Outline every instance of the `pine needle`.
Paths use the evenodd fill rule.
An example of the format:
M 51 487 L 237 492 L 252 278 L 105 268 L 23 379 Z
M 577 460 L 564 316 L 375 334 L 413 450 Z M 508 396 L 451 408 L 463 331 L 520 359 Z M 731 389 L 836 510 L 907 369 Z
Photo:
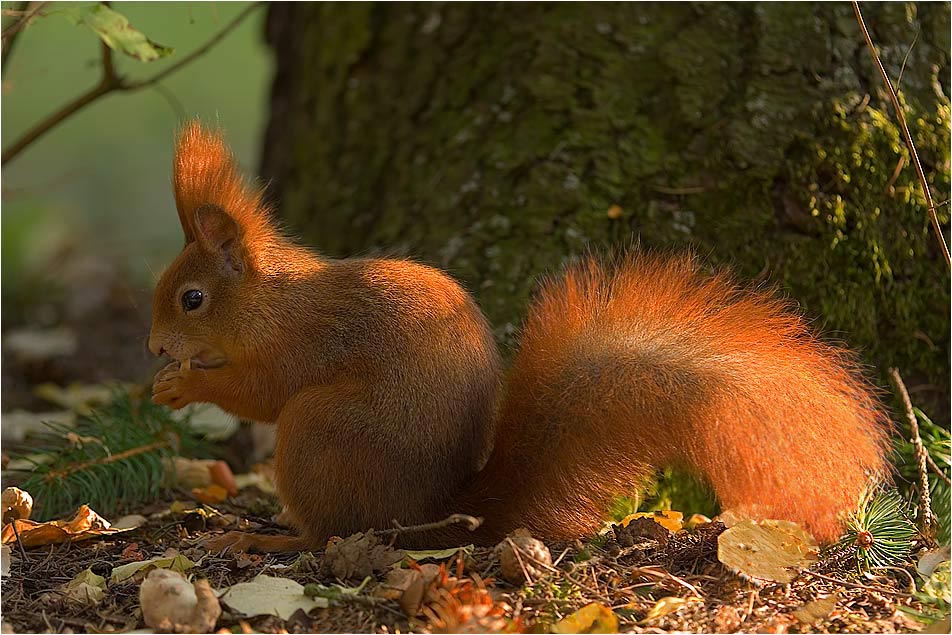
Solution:
M 34 518 L 40 521 L 67 516 L 84 503 L 104 516 L 158 498 L 168 483 L 164 461 L 173 455 L 194 455 L 206 448 L 189 426 L 187 420 L 177 421 L 168 409 L 124 392 L 117 392 L 113 401 L 107 406 L 79 420 L 74 427 L 47 422 L 47 431 L 37 436 L 35 443 L 13 459 L 21 458 L 33 463 L 33 469 L 21 471 L 7 470 L 4 474 L 21 481 L 21 488 L 31 493 L 36 503 Z

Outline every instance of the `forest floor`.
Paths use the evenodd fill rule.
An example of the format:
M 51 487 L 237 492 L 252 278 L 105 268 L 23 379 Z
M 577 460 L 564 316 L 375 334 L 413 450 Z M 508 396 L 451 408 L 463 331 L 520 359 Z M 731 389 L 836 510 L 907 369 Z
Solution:
M 227 593 L 216 628 L 221 632 L 611 632 L 617 629 L 626 632 L 915 632 L 924 627 L 907 613 L 926 610 L 908 591 L 910 573 L 900 569 L 872 579 L 855 576 L 855 564 L 827 556 L 788 584 L 756 584 L 739 578 L 717 560 L 717 537 L 725 528 L 718 522 L 665 536 L 637 537 L 625 548 L 611 536 L 569 544 L 548 544 L 554 565 L 523 569 L 530 581 L 505 583 L 495 550 L 469 547 L 420 562 L 443 562 L 443 570 L 412 599 L 413 590 L 394 582 L 392 562 L 407 571 L 407 555 L 357 539 L 342 570 L 340 548 L 311 554 L 257 555 L 207 552 L 199 543 L 211 534 L 239 526 L 265 532 L 288 531 L 248 509 L 266 513 L 277 508 L 272 496 L 252 487 L 214 508 L 187 500 L 158 502 L 138 511 L 148 519 L 137 529 L 84 541 L 20 550 L 14 542 L 10 572 L 3 580 L 2 607 L 5 632 L 126 632 L 144 627 L 139 591 L 146 569 L 118 581 L 117 566 L 181 554 L 188 577 L 207 579 L 213 589 L 223 590 L 262 576 L 295 580 L 327 606 L 283 606 L 284 618 L 271 615 L 247 616 L 230 606 Z M 98 603 L 72 597 L 62 589 L 87 568 L 109 581 Z M 285 601 L 262 590 L 258 610 L 266 613 Z M 297 601 L 306 598 L 297 588 Z
M 198 502 L 191 491 L 175 490 L 139 508 L 119 505 L 123 513 L 140 515 L 141 525 L 132 530 L 28 548 L 15 541 L 5 545 L 2 591 L 2 632 L 146 632 L 139 592 L 149 567 L 132 572 L 140 562 L 183 571 L 190 580 L 206 580 L 215 591 L 230 590 L 221 600 L 222 615 L 211 623 L 219 632 L 614 632 L 916 632 L 925 626 L 911 615 L 929 611 L 910 590 L 916 566 L 897 567 L 874 577 L 858 576 L 853 558 L 827 554 L 788 583 L 756 583 L 735 574 L 718 560 L 718 537 L 725 527 L 717 522 L 678 532 L 653 530 L 616 535 L 612 528 L 599 537 L 567 544 L 547 543 L 552 565 L 519 561 L 519 572 L 504 575 L 498 551 L 466 545 L 438 554 L 404 553 L 392 549 L 385 537 L 354 536 L 315 553 L 258 555 L 208 552 L 201 544 L 204 539 L 233 528 L 283 534 L 289 530 L 273 522 L 281 507 L 273 494 L 252 484 L 228 499 L 209 505 Z M 40 383 L 100 382 L 113 378 L 142 383 L 159 364 L 145 351 L 144 336 L 148 329 L 148 299 L 106 289 L 96 308 L 72 319 L 61 313 L 46 322 L 79 335 L 72 351 L 45 359 L 19 359 L 8 350 L 12 325 L 4 324 L 3 389 L 4 411 L 49 409 L 34 393 Z M 240 601 L 236 585 L 252 582 L 250 597 Z M 4 416 L 4 467 L 8 461 L 7 420 Z M 948 632 L 947 618 L 929 631 Z

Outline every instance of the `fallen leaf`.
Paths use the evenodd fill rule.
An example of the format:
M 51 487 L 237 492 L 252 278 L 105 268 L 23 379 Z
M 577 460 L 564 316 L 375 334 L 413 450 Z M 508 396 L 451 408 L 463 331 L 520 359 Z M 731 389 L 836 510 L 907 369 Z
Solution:
M 381 543 L 372 530 L 365 533 L 357 533 L 345 539 L 333 539 L 328 542 L 323 559 L 323 565 L 333 576 L 342 580 L 353 579 L 362 579 L 377 572 L 385 571 L 404 558 L 404 551 L 392 549 L 389 545 Z
M 419 612 L 428 594 L 428 591 L 441 574 L 440 566 L 432 563 L 428 563 L 407 569 L 394 569 L 388 572 L 386 579 L 377 589 L 375 594 L 386 599 L 397 600 L 405 615 L 409 617 L 415 617 Z
M 112 527 L 116 529 L 132 529 L 137 528 L 145 524 L 147 520 L 144 516 L 137 514 L 130 514 L 122 517 L 112 524 Z
M 736 573 L 755 579 L 786 583 L 792 581 L 798 574 L 798 569 L 808 567 L 817 561 L 818 547 L 814 537 L 796 524 L 788 521 L 770 520 L 757 521 L 745 520 L 724 531 L 718 538 L 718 560 Z
M 189 426 L 208 440 L 213 441 L 227 440 L 240 428 L 238 419 L 212 404 L 191 404 L 181 409 L 173 412 L 172 417 L 178 421 L 187 421 Z
M 599 603 L 590 603 L 581 609 L 559 621 L 551 627 L 551 632 L 560 634 L 571 633 L 618 633 L 618 619 L 609 607 Z
M 816 624 L 828 618 L 835 607 L 838 598 L 835 593 L 827 597 L 809 602 L 804 605 L 793 612 L 794 617 L 802 623 L 807 624 Z
M 183 555 L 177 554 L 177 555 L 154 558 L 133 562 L 113 568 L 110 578 L 110 583 L 116 583 L 121 582 L 130 578 L 140 571 L 155 569 L 167 569 L 182 573 L 194 567 L 195 563 Z
M 227 496 L 236 496 L 239 492 L 235 481 L 235 477 L 229 465 L 224 461 L 216 461 L 209 469 L 212 481 L 212 483 L 222 488 L 226 491 Z
M 619 524 L 626 527 L 631 521 L 641 518 L 648 518 L 652 520 L 672 532 L 680 531 L 683 527 L 683 516 L 682 512 L 670 510 L 661 510 L 652 512 L 640 512 L 629 515 L 622 519 Z
M 99 536 L 120 533 L 129 530 L 112 528 L 108 522 L 90 509 L 87 505 L 83 505 L 70 521 L 56 520 L 42 523 L 26 520 L 17 520 L 4 526 L 2 532 L 2 543 L 7 544 L 16 541 L 16 535 L 14 531 L 14 524 L 24 547 L 32 547 L 71 541 L 85 540 Z
M 193 584 L 187 581 L 180 573 L 165 569 L 157 569 L 149 572 L 139 589 L 140 606 L 145 624 L 162 632 L 187 633 L 207 633 L 212 631 L 221 613 L 221 607 L 218 599 L 206 580 L 200 579 Z
M 205 459 L 194 459 L 177 456 L 167 458 L 163 462 L 165 473 L 165 484 L 189 489 L 206 487 L 212 483 L 211 467 L 216 461 Z
M 700 601 L 700 598 L 694 597 L 686 597 L 669 596 L 659 599 L 648 612 L 643 620 L 638 624 L 643 624 L 653 620 L 675 612 L 684 606 L 691 603 Z
M 212 484 L 203 488 L 193 488 L 191 491 L 192 495 L 201 502 L 205 504 L 212 505 L 220 503 L 224 501 L 228 498 L 228 491 L 220 485 Z
M 144 554 L 140 551 L 139 544 L 134 542 L 124 548 L 120 555 L 121 559 L 126 560 L 142 561 L 146 559 Z
M 943 562 L 950 560 L 950 546 L 946 545 L 938 548 L 925 551 L 920 557 L 917 564 L 917 570 L 919 574 L 925 578 L 929 578 L 935 570 L 937 566 Z
M 68 410 L 40 412 L 31 412 L 23 410 L 17 410 L 2 414 L 2 442 L 22 442 L 28 435 L 50 431 L 49 423 L 69 427 L 75 426 L 77 415 L 74 411 Z
M 709 524 L 712 522 L 711 518 L 699 513 L 694 513 L 684 523 L 684 528 L 691 531 L 700 526 Z
M 252 472 L 244 474 L 239 474 L 234 477 L 236 486 L 239 490 L 254 486 L 266 493 L 275 493 L 275 487 L 272 480 L 266 474 L 258 472 Z
M 105 590 L 105 578 L 94 573 L 91 569 L 87 568 L 76 575 L 73 579 L 62 586 L 61 590 L 64 596 L 69 600 L 75 603 L 86 605 L 95 605 L 101 602 L 104 596 Z
M 464 554 L 471 554 L 474 549 L 474 545 L 469 545 L 439 550 L 427 550 L 405 551 L 405 556 L 416 561 L 421 561 L 425 559 L 443 560 L 455 556 L 461 552 Z
M 305 595 L 303 586 L 292 580 L 260 575 L 250 581 L 233 585 L 219 594 L 220 600 L 233 610 L 250 617 L 261 615 L 274 615 L 287 621 L 296 610 L 300 609 L 306 612 L 316 608 L 327 608 L 330 602 L 324 598 L 312 598 Z
M 50 329 L 24 328 L 9 331 L 4 334 L 3 343 L 4 347 L 20 362 L 34 362 L 43 361 L 56 357 L 72 356 L 77 351 L 78 345 L 77 339 L 72 330 L 64 327 Z
M 91 384 L 73 383 L 64 388 L 52 383 L 44 383 L 34 388 L 35 395 L 51 403 L 74 411 L 81 415 L 90 415 L 94 407 L 108 404 L 112 399 L 116 387 L 102 384 Z
M 0 498 L 0 506 L 2 506 L 2 522 L 5 524 L 18 519 L 23 520 L 28 520 L 32 514 L 33 504 L 33 497 L 27 492 L 15 487 L 9 487 L 4 489 Z

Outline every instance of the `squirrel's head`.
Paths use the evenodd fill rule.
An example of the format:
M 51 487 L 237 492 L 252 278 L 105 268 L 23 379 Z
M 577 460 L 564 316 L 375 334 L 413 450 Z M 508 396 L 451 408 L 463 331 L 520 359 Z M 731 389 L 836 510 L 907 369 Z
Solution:
M 242 319 L 241 292 L 256 276 L 255 250 L 265 241 L 273 240 L 275 235 L 259 190 L 250 186 L 242 179 L 232 155 L 219 134 L 208 131 L 195 122 L 187 125 L 179 137 L 174 160 L 173 178 L 176 204 L 186 243 L 182 251 L 161 277 L 154 292 L 152 324 L 148 347 L 156 355 L 166 354 L 179 361 L 190 360 L 195 367 L 213 368 L 227 363 L 235 350 L 236 325 Z

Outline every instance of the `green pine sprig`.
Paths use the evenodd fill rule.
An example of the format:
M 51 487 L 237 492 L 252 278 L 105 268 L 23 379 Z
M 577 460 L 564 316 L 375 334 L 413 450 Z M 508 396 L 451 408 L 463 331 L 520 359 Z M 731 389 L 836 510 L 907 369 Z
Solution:
M 175 455 L 194 456 L 208 449 L 190 428 L 187 419 L 175 420 L 168 409 L 126 392 L 117 392 L 110 404 L 79 420 L 74 427 L 47 422 L 47 431 L 37 435 L 31 446 L 10 457 L 32 464 L 29 470 L 4 470 L 4 481 L 10 478 L 20 483 L 20 487 L 31 494 L 35 502 L 33 518 L 41 521 L 71 515 L 79 506 L 86 504 L 102 515 L 112 515 L 118 511 L 159 497 L 169 481 L 164 461 Z
M 904 563 L 909 559 L 917 532 L 912 520 L 908 502 L 894 489 L 879 489 L 869 491 L 863 498 L 858 508 L 848 519 L 846 532 L 838 544 L 854 552 L 860 572 L 866 572 L 879 567 L 896 566 Z

